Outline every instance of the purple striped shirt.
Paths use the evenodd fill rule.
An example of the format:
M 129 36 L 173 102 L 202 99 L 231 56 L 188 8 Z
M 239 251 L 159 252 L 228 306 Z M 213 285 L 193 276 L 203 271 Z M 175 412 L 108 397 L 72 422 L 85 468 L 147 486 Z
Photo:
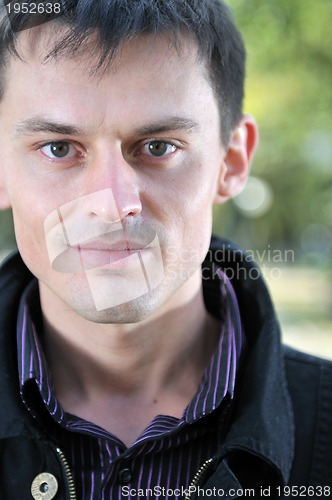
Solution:
M 183 491 L 188 487 L 200 466 L 216 452 L 216 434 L 224 399 L 227 394 L 232 398 L 234 391 L 236 370 L 244 342 L 238 305 L 234 291 L 229 281 L 222 271 L 218 269 L 217 274 L 220 283 L 217 293 L 221 323 L 219 344 L 203 376 L 196 393 L 180 419 L 165 415 L 157 415 L 129 448 L 117 437 L 96 425 L 64 412 L 56 397 L 39 338 L 42 334 L 40 321 L 35 321 L 36 316 L 40 317 L 37 283 L 30 284 L 22 296 L 17 325 L 18 353 L 18 362 L 21 396 L 28 410 L 38 419 L 43 419 L 45 411 L 40 411 L 45 407 L 58 426 L 59 432 L 64 434 L 67 447 L 64 451 L 71 468 L 75 483 L 77 498 L 84 500 L 135 498 L 184 498 Z M 37 384 L 41 400 L 36 404 L 35 398 L 31 401 L 31 383 Z M 216 292 L 209 288 L 204 291 L 206 301 L 215 300 Z M 164 491 L 159 495 L 162 487 Z

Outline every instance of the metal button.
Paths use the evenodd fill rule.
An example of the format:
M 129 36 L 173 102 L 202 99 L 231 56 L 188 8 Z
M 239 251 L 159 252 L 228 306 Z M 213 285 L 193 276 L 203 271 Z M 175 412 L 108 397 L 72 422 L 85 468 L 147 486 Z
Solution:
M 129 468 L 124 468 L 119 471 L 118 476 L 120 483 L 126 485 L 124 484 L 128 484 L 131 481 L 132 477 L 132 473 Z
M 58 490 L 58 484 L 57 480 L 54 475 L 45 472 L 36 476 L 31 485 L 31 493 L 34 500 L 52 500 L 55 496 Z

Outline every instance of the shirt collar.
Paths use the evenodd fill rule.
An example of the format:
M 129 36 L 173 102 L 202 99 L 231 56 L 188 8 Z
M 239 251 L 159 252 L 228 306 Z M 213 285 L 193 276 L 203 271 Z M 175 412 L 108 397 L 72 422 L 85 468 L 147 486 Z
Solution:
M 31 381 L 34 381 L 44 402 L 50 415 L 59 423 L 64 419 L 64 413 L 61 406 L 57 401 L 51 378 L 44 355 L 41 339 L 42 339 L 42 333 L 41 322 L 36 320 L 40 315 L 39 294 L 37 281 L 33 280 L 26 288 L 21 298 L 17 323 L 18 366 L 21 398 L 32 414 L 37 416 L 38 411 L 34 403 L 30 397 L 28 388 Z M 37 334 L 37 325 L 39 326 Z
M 215 289 L 204 286 L 204 281 L 209 279 L 203 274 L 203 282 L 204 298 L 206 303 L 214 303 L 218 304 L 216 312 L 220 320 L 220 337 L 218 346 L 202 378 L 200 385 L 196 394 L 187 408 L 186 415 L 186 421 L 190 423 L 210 413 L 220 405 L 227 394 L 233 399 L 234 394 L 236 374 L 242 351 L 245 343 L 238 305 L 234 290 L 229 280 L 223 271 L 219 268 L 215 268 L 215 278 L 218 282 L 218 288 Z
M 221 324 L 219 344 L 201 380 L 198 390 L 185 411 L 183 418 L 187 423 L 191 423 L 213 412 L 221 403 L 226 395 L 234 397 L 235 377 L 244 342 L 239 310 L 235 294 L 232 285 L 226 276 L 221 270 L 217 268 L 214 278 L 218 280 L 219 285 L 217 289 L 208 287 L 208 279 L 203 273 L 203 282 L 204 298 L 207 304 L 215 303 L 219 305 L 214 312 L 220 320 Z M 43 401 L 52 417 L 59 423 L 63 422 L 65 415 L 55 396 L 51 378 L 43 352 L 41 340 L 42 330 L 40 322 L 37 329 L 34 319 L 40 315 L 40 309 L 38 287 L 36 279 L 25 289 L 20 302 L 17 326 L 18 364 L 21 396 L 24 402 L 31 412 L 36 414 L 29 400 L 27 387 L 30 380 L 36 383 Z

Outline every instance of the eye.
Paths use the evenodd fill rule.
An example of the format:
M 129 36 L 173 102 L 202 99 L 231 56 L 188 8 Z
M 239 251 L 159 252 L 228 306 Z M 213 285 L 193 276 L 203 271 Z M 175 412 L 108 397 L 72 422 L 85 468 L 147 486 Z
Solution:
M 174 152 L 177 149 L 175 145 L 167 142 L 161 141 L 151 141 L 145 145 L 145 147 L 148 151 L 150 155 L 157 157 L 161 157 Z
M 49 158 L 54 159 L 64 159 L 73 158 L 76 156 L 83 156 L 70 142 L 64 141 L 57 141 L 55 142 L 51 142 L 46 144 L 39 149 L 44 154 Z

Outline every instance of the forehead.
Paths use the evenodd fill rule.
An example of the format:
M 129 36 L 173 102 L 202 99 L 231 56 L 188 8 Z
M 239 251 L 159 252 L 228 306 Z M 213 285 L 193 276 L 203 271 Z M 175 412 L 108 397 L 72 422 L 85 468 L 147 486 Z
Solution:
M 52 118 L 61 120 L 64 114 L 76 122 L 88 120 L 92 127 L 107 121 L 135 122 L 143 114 L 153 121 L 157 121 L 159 116 L 192 114 L 203 115 L 208 111 L 217 124 L 219 133 L 219 113 L 217 103 L 211 86 L 208 80 L 206 68 L 199 57 L 195 42 L 184 36 L 181 45 L 174 46 L 167 37 L 158 36 L 154 37 L 150 36 L 141 37 L 124 45 L 109 66 L 96 69 L 101 55 L 96 52 L 96 40 L 92 37 L 75 55 L 63 54 L 58 57 L 46 58 L 58 35 L 44 27 L 41 31 L 20 32 L 18 50 L 22 59 L 12 57 L 7 68 L 4 98 L 11 106 L 15 105 L 21 116 L 24 110 L 25 119 L 34 114 L 52 113 Z
M 112 46 L 105 57 L 103 43 L 93 34 L 83 42 L 81 46 L 75 47 L 74 52 L 71 44 L 66 45 L 66 38 L 69 34 L 65 28 L 60 29 L 50 23 L 21 32 L 18 36 L 17 43 L 18 54 L 26 66 L 26 72 L 32 66 L 35 70 L 44 68 L 51 74 L 52 67 L 63 68 L 70 64 L 73 72 L 81 71 L 87 76 L 97 80 L 110 73 L 115 74 L 125 67 L 127 72 L 140 66 L 141 75 L 155 71 L 156 75 L 161 71 L 169 71 L 168 80 L 172 79 L 173 74 L 181 67 L 186 67 L 185 71 L 196 68 L 205 73 L 205 66 L 202 62 L 196 43 L 191 36 L 184 34 L 175 41 L 166 35 L 150 35 L 140 36 L 128 42 L 121 43 L 114 51 Z M 21 60 L 10 57 L 10 67 L 14 67 L 17 72 L 17 63 Z M 62 48 L 53 52 L 60 42 Z

